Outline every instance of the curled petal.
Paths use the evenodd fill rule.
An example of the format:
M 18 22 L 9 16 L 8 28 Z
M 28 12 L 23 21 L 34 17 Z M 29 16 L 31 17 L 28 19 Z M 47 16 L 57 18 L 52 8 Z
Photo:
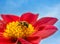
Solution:
M 3 32 L 6 24 L 7 23 L 1 20 L 0 21 L 0 32 Z
M 40 19 L 34 24 L 35 28 L 37 26 L 43 25 L 41 24 L 52 25 L 56 23 L 58 19 L 57 18 L 49 17 L 45 17 Z
M 27 40 L 28 41 L 32 43 L 33 44 L 39 44 L 39 43 L 41 40 L 41 38 L 37 36 L 31 36 L 33 37 L 28 37 Z
M 15 43 L 5 42 L 0 42 L 0 44 L 13 44 Z
M 43 25 L 41 26 L 40 26 L 37 32 L 32 35 L 33 36 L 37 36 L 43 39 L 48 37 L 55 33 L 57 30 L 58 29 L 54 26 L 50 25 Z
M 2 17 L 4 21 L 9 22 L 14 21 L 18 21 L 19 19 L 19 17 L 14 15 L 6 14 L 1 14 Z
M 37 20 L 38 14 L 28 13 L 26 13 L 22 15 L 20 19 L 22 21 L 27 21 L 28 23 L 32 23 L 32 24 Z
M 19 40 L 21 43 L 22 44 L 33 44 L 21 38 L 19 38 Z
M 1 37 L 0 38 L 0 44 L 14 44 L 12 43 L 7 39 L 2 37 Z

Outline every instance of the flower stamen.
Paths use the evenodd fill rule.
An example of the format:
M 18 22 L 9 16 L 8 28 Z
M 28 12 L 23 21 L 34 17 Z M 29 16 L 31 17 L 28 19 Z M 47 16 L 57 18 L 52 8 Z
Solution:
M 33 26 L 30 24 L 26 22 L 22 21 L 21 22 L 15 21 L 17 22 L 11 22 L 8 24 L 7 24 L 5 32 L 3 34 L 4 37 L 13 37 L 20 38 L 18 37 L 24 38 L 29 36 L 35 31 Z

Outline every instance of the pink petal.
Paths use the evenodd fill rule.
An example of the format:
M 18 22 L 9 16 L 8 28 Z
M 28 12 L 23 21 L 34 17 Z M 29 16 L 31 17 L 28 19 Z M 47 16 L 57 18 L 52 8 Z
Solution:
M 1 14 L 2 17 L 4 21 L 9 22 L 14 21 L 18 21 L 19 19 L 19 17 L 14 15 L 8 14 Z
M 58 29 L 54 26 L 50 25 L 43 25 L 41 26 L 40 26 L 37 32 L 32 35 L 33 36 L 37 36 L 43 39 L 48 37 L 55 33 L 57 30 Z
M 35 28 L 37 26 L 43 25 L 41 24 L 52 25 L 56 23 L 58 19 L 57 18 L 49 17 L 45 17 L 40 19 L 34 24 Z
M 21 16 L 20 20 L 23 21 L 27 21 L 28 23 L 32 23 L 32 24 L 37 20 L 38 14 L 29 13 L 25 13 Z

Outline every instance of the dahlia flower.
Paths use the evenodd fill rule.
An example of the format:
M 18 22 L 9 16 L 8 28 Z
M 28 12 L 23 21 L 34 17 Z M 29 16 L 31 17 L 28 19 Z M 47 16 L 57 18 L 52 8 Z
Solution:
M 56 23 L 57 19 L 58 18 L 50 17 L 44 17 L 40 19 L 37 20 L 38 16 L 38 14 L 29 13 L 25 13 L 23 14 L 21 15 L 23 16 L 17 16 L 10 14 L 0 14 L 0 17 L 1 15 L 2 19 L 0 19 L 0 44 L 39 44 L 40 41 L 50 36 L 56 32 L 57 30 L 58 29 L 54 26 L 52 26 Z

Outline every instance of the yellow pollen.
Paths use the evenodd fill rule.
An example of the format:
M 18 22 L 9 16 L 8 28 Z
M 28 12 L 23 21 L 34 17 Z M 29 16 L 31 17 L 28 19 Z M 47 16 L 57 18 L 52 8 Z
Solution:
M 28 37 L 35 31 L 33 26 L 31 24 L 27 24 L 29 23 L 23 21 L 21 22 L 15 21 L 17 22 L 11 22 L 8 24 L 7 25 L 5 30 L 3 34 L 4 37 L 14 37 L 19 38 L 19 37 L 23 38 Z

